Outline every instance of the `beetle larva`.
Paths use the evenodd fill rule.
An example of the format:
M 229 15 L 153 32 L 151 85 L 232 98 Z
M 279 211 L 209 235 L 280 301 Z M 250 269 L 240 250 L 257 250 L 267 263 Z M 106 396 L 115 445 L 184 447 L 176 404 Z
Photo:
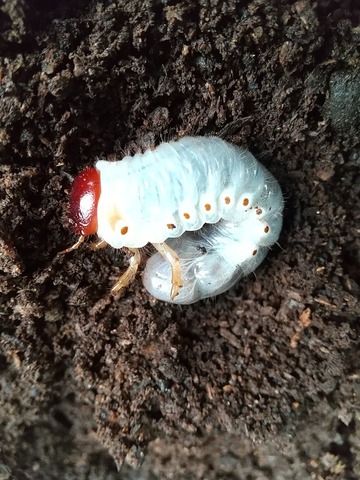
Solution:
M 100 239 L 98 246 L 109 245 L 117 249 L 125 247 L 133 252 L 128 269 L 115 284 L 112 291 L 117 292 L 129 284 L 133 280 L 141 260 L 140 248 L 151 242 L 159 252 L 148 260 L 144 276 L 144 285 L 153 296 L 165 301 L 183 304 L 190 304 L 200 299 L 219 294 L 232 286 L 238 279 L 254 270 L 263 261 L 269 247 L 277 241 L 282 225 L 283 196 L 278 182 L 250 153 L 215 137 L 185 137 L 179 140 L 163 143 L 155 149 L 113 162 L 99 160 L 93 168 L 85 169 L 75 178 L 70 195 L 69 218 L 75 232 L 80 235 L 78 242 L 64 252 L 71 251 L 79 246 L 87 235 L 97 233 Z

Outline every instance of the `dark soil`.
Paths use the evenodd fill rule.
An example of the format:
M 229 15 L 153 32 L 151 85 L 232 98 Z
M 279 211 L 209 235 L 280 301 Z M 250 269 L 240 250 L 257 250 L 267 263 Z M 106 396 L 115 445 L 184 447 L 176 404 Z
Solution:
M 1 294 L 0 395 L 0 479 L 65 479 L 360 479 L 360 359 L 359 355 L 360 231 L 360 49 L 360 8 L 357 0 L 276 0 L 124 1 L 5 0 L 0 7 L 0 183 L 0 290 Z M 108 291 L 127 264 L 128 256 L 107 248 L 95 253 L 85 246 L 65 256 L 56 254 L 76 240 L 67 227 L 66 202 L 72 176 L 99 157 L 112 159 L 186 134 L 217 135 L 250 149 L 278 177 L 287 199 L 281 240 L 258 270 L 221 297 L 181 308 L 153 300 L 143 288 L 140 277 L 116 299 Z

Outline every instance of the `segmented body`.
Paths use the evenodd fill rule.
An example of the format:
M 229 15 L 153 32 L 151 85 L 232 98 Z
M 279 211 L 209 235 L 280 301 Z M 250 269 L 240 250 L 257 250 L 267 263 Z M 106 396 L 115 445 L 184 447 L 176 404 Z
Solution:
M 182 288 L 173 300 L 170 295 L 171 285 L 171 268 L 162 255 L 156 254 L 148 260 L 144 276 L 144 285 L 153 296 L 165 301 L 186 304 L 223 292 L 232 286 L 238 279 L 254 270 L 263 260 L 269 247 L 277 241 L 282 225 L 283 198 L 278 182 L 250 153 L 215 137 L 185 137 L 179 140 L 161 144 L 157 148 L 116 162 L 98 161 L 95 168 L 100 172 L 101 192 L 97 208 L 98 236 L 114 248 L 127 247 L 137 249 L 149 243 L 159 244 L 165 242 L 178 254 L 182 270 Z

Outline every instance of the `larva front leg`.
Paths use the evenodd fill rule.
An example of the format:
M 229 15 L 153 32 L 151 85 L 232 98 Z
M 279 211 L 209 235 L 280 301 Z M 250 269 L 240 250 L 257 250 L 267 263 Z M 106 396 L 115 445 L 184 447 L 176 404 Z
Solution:
M 172 249 L 165 243 L 153 243 L 153 245 L 158 251 L 163 258 L 170 264 L 171 268 L 171 281 L 172 285 L 170 294 L 170 298 L 173 300 L 178 296 L 182 283 L 181 267 L 180 263 L 179 258 L 176 252 Z
M 139 265 L 141 261 L 141 257 L 140 250 L 136 248 L 128 248 L 134 255 L 130 258 L 129 263 L 129 267 L 125 272 L 118 280 L 114 285 L 111 290 L 112 293 L 116 293 L 127 286 L 132 282 L 136 275 Z
M 106 247 L 109 244 L 104 240 L 101 239 L 91 244 L 90 248 L 95 251 Z
M 85 236 L 84 235 L 80 235 L 77 241 L 71 246 L 66 249 L 59 252 L 59 255 L 65 254 L 73 251 L 79 248 L 80 245 L 84 242 L 85 238 Z

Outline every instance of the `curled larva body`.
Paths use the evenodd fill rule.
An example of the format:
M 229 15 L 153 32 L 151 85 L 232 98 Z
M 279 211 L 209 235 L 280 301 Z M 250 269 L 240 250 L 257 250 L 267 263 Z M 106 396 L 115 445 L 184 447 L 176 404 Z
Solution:
M 197 232 L 185 232 L 180 238 L 170 239 L 166 242 L 172 249 L 178 253 L 182 271 L 182 286 L 178 295 L 172 300 L 169 293 L 171 289 L 171 267 L 158 252 L 148 260 L 143 277 L 144 287 L 155 297 L 164 301 L 180 304 L 190 304 L 202 299 L 221 294 L 230 288 L 241 278 L 255 270 L 264 259 L 268 251 L 268 247 L 258 246 L 255 255 L 246 253 L 255 246 L 250 245 L 245 231 L 239 228 L 239 237 L 236 241 L 226 236 L 226 227 L 223 231 L 224 222 L 220 221 L 217 225 L 206 225 Z
M 167 244 L 178 254 L 182 270 L 182 287 L 175 298 L 171 299 L 169 293 L 171 289 L 171 270 L 169 265 L 160 254 L 156 254 L 148 260 L 143 277 L 144 286 L 152 295 L 161 300 L 181 304 L 191 304 L 201 299 L 217 295 L 229 289 L 241 278 L 255 270 L 264 259 L 270 246 L 278 240 L 282 225 L 283 198 L 279 183 L 250 153 L 232 146 L 237 159 L 236 167 L 232 172 L 233 177 L 226 182 L 224 188 L 227 192 L 231 189 L 231 200 L 234 200 L 234 208 L 222 213 L 220 221 L 214 225 L 207 224 L 195 232 L 186 232 L 179 238 L 167 240 Z
M 148 260 L 143 279 L 145 286 L 152 295 L 165 301 L 183 304 L 190 304 L 200 299 L 219 294 L 232 286 L 238 279 L 254 270 L 264 258 L 269 247 L 278 240 L 282 224 L 283 197 L 278 182 L 250 153 L 215 137 L 185 137 L 179 140 L 163 143 L 155 149 L 116 162 L 98 161 L 93 169 L 83 171 L 75 180 L 70 200 L 70 219 L 81 237 L 73 248 L 77 248 L 86 235 L 97 233 L 103 243 L 116 248 L 128 247 L 134 254 L 127 272 L 122 276 L 113 289 L 117 291 L 127 285 L 134 276 L 140 261 L 139 248 L 151 242 L 159 252 Z

